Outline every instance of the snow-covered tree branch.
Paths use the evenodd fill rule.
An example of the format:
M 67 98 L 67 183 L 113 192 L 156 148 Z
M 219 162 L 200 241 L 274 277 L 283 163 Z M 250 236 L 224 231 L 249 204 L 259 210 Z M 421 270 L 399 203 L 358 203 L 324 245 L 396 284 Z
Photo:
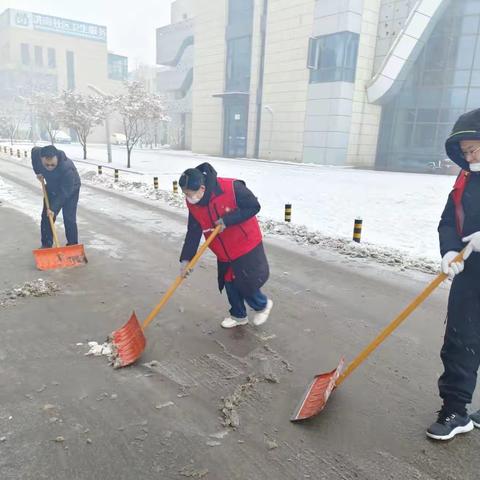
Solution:
M 94 127 L 103 123 L 105 115 L 105 103 L 104 99 L 98 96 L 84 95 L 78 92 L 70 91 L 65 91 L 62 96 L 62 101 L 63 105 L 60 114 L 61 119 L 65 126 L 74 129 L 77 134 L 79 141 L 83 148 L 83 158 L 87 159 L 87 140 Z
M 123 123 L 124 133 L 126 137 L 127 159 L 127 168 L 131 167 L 131 153 L 134 147 L 147 132 L 152 123 L 168 120 L 163 99 L 158 95 L 147 92 L 144 86 L 139 82 L 127 82 L 125 85 L 125 92 L 113 97 L 113 104 L 117 112 L 121 115 Z

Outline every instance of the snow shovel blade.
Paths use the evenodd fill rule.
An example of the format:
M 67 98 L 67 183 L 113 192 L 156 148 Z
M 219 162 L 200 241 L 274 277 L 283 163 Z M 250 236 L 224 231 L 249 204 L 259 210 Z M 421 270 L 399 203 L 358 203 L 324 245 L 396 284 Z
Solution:
M 140 358 L 146 346 L 146 339 L 140 324 L 134 311 L 128 322 L 119 329 L 113 332 L 110 338 L 112 342 L 115 360 L 113 364 L 114 368 L 121 368 L 132 364 Z
M 338 379 L 343 369 L 344 363 L 344 359 L 342 358 L 339 363 L 338 367 L 334 370 L 330 372 L 317 375 L 313 380 L 306 390 L 291 418 L 291 422 L 295 422 L 305 420 L 318 414 L 324 409 L 329 398 L 335 388 Z
M 49 248 L 34 250 L 33 252 L 37 268 L 40 270 L 48 270 L 68 268 L 84 265 L 88 262 L 85 253 L 83 244 L 69 246 Z

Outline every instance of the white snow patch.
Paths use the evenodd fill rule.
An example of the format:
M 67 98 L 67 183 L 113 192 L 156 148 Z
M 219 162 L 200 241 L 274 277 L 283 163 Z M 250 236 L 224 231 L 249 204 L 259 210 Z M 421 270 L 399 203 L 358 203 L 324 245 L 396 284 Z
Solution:
M 84 356 L 105 356 L 109 358 L 113 356 L 113 347 L 111 343 L 107 342 L 100 344 L 94 341 L 88 342 L 89 351 Z

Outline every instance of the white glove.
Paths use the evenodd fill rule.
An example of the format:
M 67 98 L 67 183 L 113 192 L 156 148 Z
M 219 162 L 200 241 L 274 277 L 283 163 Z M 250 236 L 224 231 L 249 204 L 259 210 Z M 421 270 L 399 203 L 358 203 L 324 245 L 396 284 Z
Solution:
M 181 262 L 180 269 L 180 276 L 184 278 L 188 277 L 193 270 L 194 269 L 188 269 L 188 264 L 189 266 L 190 261 L 186 260 L 184 260 Z
M 442 272 L 447 275 L 450 280 L 454 279 L 453 278 L 464 270 L 464 260 L 452 262 L 458 254 L 460 252 L 452 251 L 448 251 L 442 259 L 442 265 L 441 263 Z
M 466 243 L 467 242 L 469 243 L 468 244 L 465 249 L 465 251 L 463 255 L 464 260 L 465 260 L 470 256 L 472 252 L 480 252 L 480 232 L 475 232 L 473 234 L 463 238 L 462 241 Z

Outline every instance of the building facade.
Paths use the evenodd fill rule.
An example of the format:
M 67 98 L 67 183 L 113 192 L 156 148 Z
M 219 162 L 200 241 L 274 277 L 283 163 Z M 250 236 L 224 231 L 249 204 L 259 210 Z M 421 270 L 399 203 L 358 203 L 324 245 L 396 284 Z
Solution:
M 87 92 L 90 83 L 107 92 L 115 91 L 128 76 L 128 58 L 110 53 L 107 48 L 107 27 L 18 10 L 7 8 L 0 17 L 0 95 L 26 94 L 45 91 L 77 90 Z
M 157 64 L 164 68 L 157 75 L 157 92 L 165 97 L 170 121 L 167 129 L 165 141 L 175 148 L 186 149 L 191 149 L 192 129 L 192 95 L 193 73 L 194 39 L 194 0 L 176 0 L 171 7 L 171 24 L 157 29 L 156 35 L 157 55 Z
M 124 81 L 128 79 L 128 61 L 126 57 L 109 52 L 107 46 L 107 27 L 77 21 L 9 8 L 0 15 L 0 102 L 10 102 L 19 97 L 27 98 L 36 93 L 48 92 L 59 93 L 65 90 L 73 90 L 92 94 L 89 84 L 106 93 L 115 93 L 121 89 Z M 103 127 L 97 127 L 92 134 L 91 141 L 105 141 L 105 133 Z M 117 121 L 113 127 L 118 130 L 119 126 Z
M 317 0 L 197 0 L 194 24 L 195 52 L 194 63 L 192 148 L 195 152 L 234 157 L 253 157 L 311 163 L 426 172 L 445 158 L 443 143 L 455 119 L 460 113 L 478 106 L 479 94 L 478 77 L 480 2 L 476 0 L 339 0 L 332 2 Z

